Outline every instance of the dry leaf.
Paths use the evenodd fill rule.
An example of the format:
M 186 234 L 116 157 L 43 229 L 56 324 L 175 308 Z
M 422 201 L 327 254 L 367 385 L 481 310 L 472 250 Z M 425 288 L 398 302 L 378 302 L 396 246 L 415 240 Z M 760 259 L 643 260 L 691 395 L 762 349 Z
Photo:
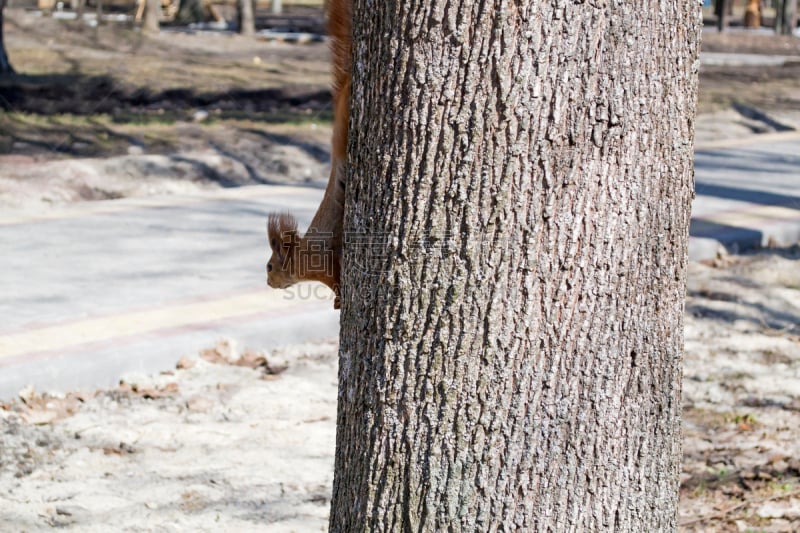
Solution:
M 196 365 L 196 361 L 186 356 L 181 357 L 176 366 L 176 368 L 181 369 L 188 369 L 192 368 Z
M 104 454 L 109 455 L 127 455 L 131 454 L 136 453 L 135 448 L 131 445 L 121 441 L 117 447 L 104 447 L 103 450 Z

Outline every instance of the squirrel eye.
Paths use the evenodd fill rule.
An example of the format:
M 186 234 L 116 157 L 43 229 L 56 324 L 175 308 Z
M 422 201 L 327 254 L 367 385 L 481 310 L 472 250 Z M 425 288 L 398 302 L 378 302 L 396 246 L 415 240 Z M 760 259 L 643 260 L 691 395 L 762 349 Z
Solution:
M 268 264 L 267 267 L 268 272 L 271 272 L 273 270 L 273 266 L 272 264 Z
M 276 246 L 276 239 L 274 238 L 272 238 L 270 242 L 271 242 L 271 246 L 274 247 Z

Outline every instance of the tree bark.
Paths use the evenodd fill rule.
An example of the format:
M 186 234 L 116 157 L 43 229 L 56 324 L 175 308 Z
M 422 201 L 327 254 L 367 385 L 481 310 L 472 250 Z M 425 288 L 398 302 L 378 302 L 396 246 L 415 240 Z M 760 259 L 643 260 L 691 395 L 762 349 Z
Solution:
M 5 46 L 3 29 L 4 25 L 4 11 L 6 3 L 6 0 L 0 0 L 0 75 L 14 74 L 15 72 L 8 58 Z
M 159 33 L 159 22 L 161 11 L 161 0 L 146 0 L 146 4 L 142 31 L 149 33 Z
M 520 0 L 413 0 L 395 1 L 355 0 L 353 76 L 345 216 L 336 459 L 330 525 L 331 532 L 394 531 L 612 531 L 616 532 L 675 531 L 680 457 L 680 404 L 684 300 L 690 203 L 693 196 L 693 140 L 701 14 L 698 2 L 576 2 Z
M 237 13 L 239 33 L 245 36 L 252 37 L 255 33 L 254 8 L 254 4 L 253 0 L 237 0 Z

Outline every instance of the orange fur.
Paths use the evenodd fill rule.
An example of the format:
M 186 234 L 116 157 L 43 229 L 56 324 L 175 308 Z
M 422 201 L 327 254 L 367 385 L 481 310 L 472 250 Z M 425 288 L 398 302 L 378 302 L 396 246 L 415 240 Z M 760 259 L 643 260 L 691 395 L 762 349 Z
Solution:
M 323 199 L 305 235 L 301 239 L 297 232 L 297 223 L 294 217 L 287 213 L 269 215 L 268 233 L 272 255 L 267 265 L 268 285 L 277 288 L 286 288 L 300 281 L 320 281 L 332 289 L 336 295 L 334 307 L 339 308 L 340 270 L 345 183 L 345 165 L 348 136 L 351 75 L 352 36 L 351 31 L 352 0 L 329 0 L 328 5 L 328 34 L 330 38 L 333 61 L 333 100 L 334 120 L 331 155 L 332 169 Z
M 761 24 L 761 0 L 748 0 L 746 6 L 744 24 L 745 22 L 745 27 L 752 28 L 759 28 Z

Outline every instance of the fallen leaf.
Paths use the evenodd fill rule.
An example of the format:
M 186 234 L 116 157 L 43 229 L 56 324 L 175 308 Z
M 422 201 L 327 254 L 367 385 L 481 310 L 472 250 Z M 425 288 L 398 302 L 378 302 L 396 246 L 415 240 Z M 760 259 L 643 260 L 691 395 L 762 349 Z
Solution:
M 196 361 L 186 356 L 182 356 L 176 365 L 176 368 L 181 369 L 188 369 L 192 368 L 196 365 Z
M 127 455 L 131 454 L 136 453 L 135 448 L 131 445 L 121 441 L 117 447 L 104 447 L 103 451 L 105 455 Z
M 30 405 L 36 396 L 35 390 L 32 385 L 28 385 L 18 392 L 19 398 L 26 404 Z

